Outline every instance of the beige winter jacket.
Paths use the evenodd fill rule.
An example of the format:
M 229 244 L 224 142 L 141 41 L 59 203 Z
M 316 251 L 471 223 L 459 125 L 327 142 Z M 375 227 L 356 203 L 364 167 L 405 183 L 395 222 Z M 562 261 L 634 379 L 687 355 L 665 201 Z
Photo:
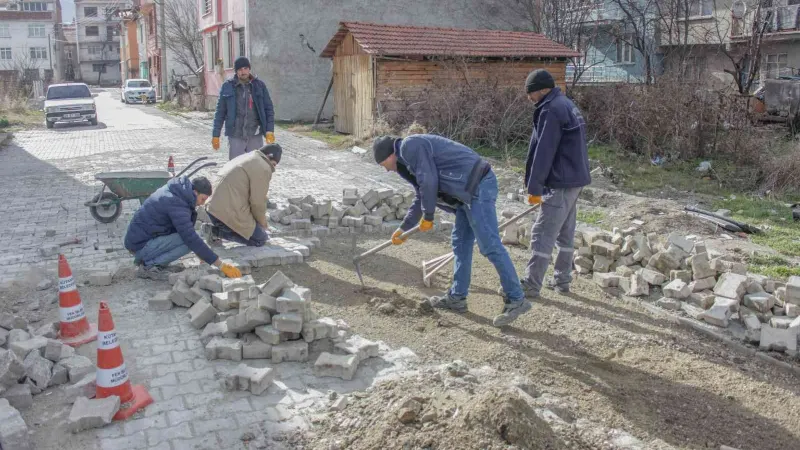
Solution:
M 256 150 L 237 157 L 226 163 L 219 172 L 219 180 L 207 205 L 207 211 L 241 236 L 249 240 L 255 230 L 256 223 L 266 228 L 267 197 L 270 181 L 275 168 L 272 163 L 262 152 Z

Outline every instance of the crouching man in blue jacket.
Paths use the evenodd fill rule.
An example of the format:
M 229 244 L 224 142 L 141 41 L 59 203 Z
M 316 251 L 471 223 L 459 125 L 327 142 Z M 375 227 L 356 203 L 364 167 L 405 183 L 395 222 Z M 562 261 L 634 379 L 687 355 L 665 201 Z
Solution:
M 197 217 L 196 207 L 203 205 L 212 193 L 211 183 L 204 177 L 197 177 L 191 180 L 187 177 L 181 176 L 172 179 L 147 198 L 134 215 L 127 230 L 124 242 L 125 246 L 134 256 L 134 263 L 139 266 L 138 277 L 159 280 L 167 280 L 169 273 L 169 264 L 187 254 L 193 252 L 206 263 L 217 266 L 227 277 L 234 278 L 241 277 L 241 272 L 236 268 L 221 261 L 196 232 L 194 228 Z
M 583 187 L 591 184 L 586 137 L 586 124 L 578 108 L 555 85 L 553 77 L 543 68 L 530 73 L 526 81 L 526 91 L 529 99 L 536 104 L 533 122 L 533 130 L 526 162 L 525 183 L 530 204 L 542 204 L 540 212 L 532 228 L 531 239 L 532 254 L 521 282 L 528 298 L 538 297 L 546 271 L 552 257 L 553 246 L 557 245 L 558 252 L 555 262 L 553 279 L 547 283 L 547 287 L 566 294 L 572 280 L 573 248 L 576 225 L 577 200 Z
M 400 236 L 418 222 L 423 232 L 432 230 L 436 206 L 457 216 L 452 234 L 452 245 L 454 253 L 454 277 L 452 285 L 444 295 L 432 297 L 426 301 L 433 307 L 462 313 L 467 311 L 467 298 L 471 277 L 473 247 L 476 240 L 481 253 L 489 259 L 497 270 L 504 294 L 505 309 L 493 321 L 494 326 L 501 327 L 509 324 L 522 314 L 531 309 L 531 303 L 526 300 L 513 264 L 500 238 L 496 213 L 496 201 L 498 193 L 498 182 L 489 164 L 471 149 L 457 142 L 436 135 L 413 135 L 404 139 L 388 136 L 379 137 L 373 144 L 374 159 L 388 171 L 396 172 L 414 187 L 416 196 L 400 228 L 392 234 L 392 243 L 399 246 L 403 241 Z

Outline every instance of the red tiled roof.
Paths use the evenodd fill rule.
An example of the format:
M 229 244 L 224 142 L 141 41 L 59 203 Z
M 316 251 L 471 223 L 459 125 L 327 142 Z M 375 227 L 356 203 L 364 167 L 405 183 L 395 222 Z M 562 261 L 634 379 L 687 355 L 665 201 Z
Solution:
M 338 46 L 350 32 L 365 52 L 375 55 L 415 56 L 458 56 L 481 57 L 578 57 L 579 53 L 540 34 L 535 33 L 493 30 L 479 30 L 391 25 L 356 22 L 341 22 L 339 30 L 330 41 L 320 56 L 332 59 Z
M 53 20 L 53 12 L 49 11 L 46 12 L 42 11 L 38 12 L 16 11 L 0 11 L 0 20 Z

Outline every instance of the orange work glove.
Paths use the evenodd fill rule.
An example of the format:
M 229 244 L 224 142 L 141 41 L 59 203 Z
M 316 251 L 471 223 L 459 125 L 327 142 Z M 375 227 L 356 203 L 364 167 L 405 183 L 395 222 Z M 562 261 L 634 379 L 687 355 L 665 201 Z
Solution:
M 531 205 L 538 205 L 542 203 L 542 197 L 540 196 L 528 195 L 528 203 Z
M 231 265 L 226 263 L 222 263 L 220 267 L 221 272 L 228 278 L 238 278 L 242 276 L 241 271 L 237 268 Z
M 275 137 L 273 132 L 267 132 L 265 135 L 265 140 L 267 144 L 271 144 L 275 142 Z
M 215 151 L 219 149 L 220 145 L 220 138 L 218 137 L 212 137 L 212 147 Z
M 430 221 L 423 219 L 420 222 L 419 230 L 423 232 L 426 232 L 432 230 L 434 225 L 433 221 Z
M 398 228 L 392 235 L 391 240 L 393 245 L 400 245 L 404 243 L 407 239 L 408 238 L 401 238 L 401 237 L 404 232 L 403 230 Z

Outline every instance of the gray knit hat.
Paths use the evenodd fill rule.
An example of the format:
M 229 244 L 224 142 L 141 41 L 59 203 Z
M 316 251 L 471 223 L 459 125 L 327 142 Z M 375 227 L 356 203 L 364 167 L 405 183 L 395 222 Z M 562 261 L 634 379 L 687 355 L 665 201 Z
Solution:
M 555 88 L 555 81 L 551 74 L 546 69 L 536 69 L 528 75 L 525 83 L 526 93 L 530 93 L 549 88 Z
M 373 152 L 376 163 L 380 164 L 381 163 L 394 153 L 394 144 L 399 138 L 395 136 L 382 136 L 375 139 L 373 143 Z

